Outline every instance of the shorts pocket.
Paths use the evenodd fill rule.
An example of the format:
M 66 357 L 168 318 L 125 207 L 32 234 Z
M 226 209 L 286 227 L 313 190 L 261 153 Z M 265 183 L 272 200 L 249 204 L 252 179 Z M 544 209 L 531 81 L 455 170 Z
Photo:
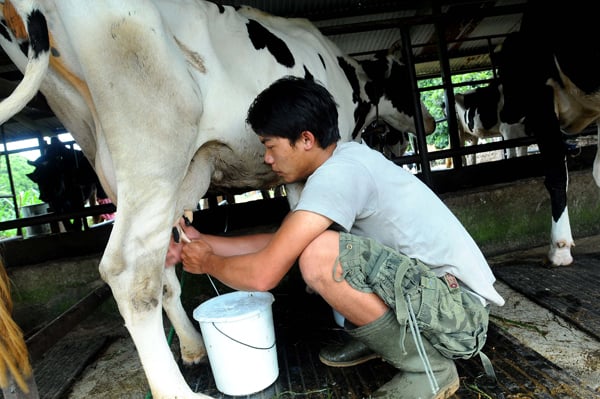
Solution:
M 442 279 L 432 276 L 422 276 L 421 280 L 422 300 L 417 316 L 417 321 L 422 334 L 443 356 L 453 359 L 468 359 L 480 352 L 486 342 L 489 317 L 489 311 L 477 299 L 460 289 L 449 289 Z

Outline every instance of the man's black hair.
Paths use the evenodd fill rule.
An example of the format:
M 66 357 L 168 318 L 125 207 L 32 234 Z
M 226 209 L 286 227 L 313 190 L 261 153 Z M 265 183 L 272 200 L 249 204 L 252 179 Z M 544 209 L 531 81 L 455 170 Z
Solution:
M 319 144 L 323 149 L 340 140 L 337 106 L 334 99 L 327 89 L 312 79 L 308 79 L 291 76 L 286 76 L 276 81 L 258 95 L 249 109 L 246 121 L 256 134 L 267 137 L 271 136 L 287 138 L 291 144 L 295 143 L 303 131 L 311 131 Z

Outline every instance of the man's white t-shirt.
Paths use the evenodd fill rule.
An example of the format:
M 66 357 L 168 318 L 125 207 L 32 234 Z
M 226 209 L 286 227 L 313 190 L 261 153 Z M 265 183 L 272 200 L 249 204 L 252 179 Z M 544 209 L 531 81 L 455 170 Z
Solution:
M 471 290 L 486 300 L 500 306 L 504 304 L 504 300 L 493 287 L 495 277 L 479 248 L 465 228 L 435 193 L 419 179 L 366 145 L 354 142 L 339 143 L 332 156 L 317 169 L 307 180 L 294 210 L 305 210 L 320 214 L 330 219 L 345 231 L 357 235 L 370 237 L 412 258 L 416 258 L 427 264 L 440 277 L 450 272 Z

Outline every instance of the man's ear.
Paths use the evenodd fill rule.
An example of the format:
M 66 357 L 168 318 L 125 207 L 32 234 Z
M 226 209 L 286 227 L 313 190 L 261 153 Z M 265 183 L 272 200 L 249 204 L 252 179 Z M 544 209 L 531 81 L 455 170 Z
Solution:
M 315 144 L 316 139 L 312 132 L 306 130 L 302 132 L 299 139 L 301 144 L 307 149 L 308 149 L 312 148 Z

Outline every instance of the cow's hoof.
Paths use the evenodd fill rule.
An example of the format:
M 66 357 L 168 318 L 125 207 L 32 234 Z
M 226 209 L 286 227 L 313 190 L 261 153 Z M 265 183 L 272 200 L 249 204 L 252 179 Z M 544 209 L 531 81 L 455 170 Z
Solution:
M 189 366 L 202 363 L 206 361 L 208 359 L 206 351 L 199 352 L 193 353 L 187 353 L 182 350 L 181 355 L 181 360 L 184 365 Z
M 571 254 L 570 246 L 559 247 L 552 247 L 549 253 L 545 265 L 547 267 L 551 267 L 570 266 L 573 262 L 573 258 Z

